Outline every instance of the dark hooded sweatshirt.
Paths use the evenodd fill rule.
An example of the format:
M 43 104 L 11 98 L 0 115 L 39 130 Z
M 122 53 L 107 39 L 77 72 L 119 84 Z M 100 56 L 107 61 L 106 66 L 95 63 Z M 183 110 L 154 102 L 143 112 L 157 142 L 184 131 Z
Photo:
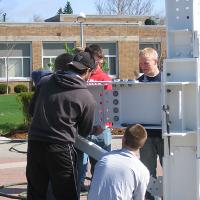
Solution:
M 30 127 L 29 134 L 29 140 L 34 140 L 47 142 L 54 143 L 66 143 L 70 142 L 74 144 L 77 133 L 84 137 L 86 137 L 91 131 L 94 117 L 94 113 L 96 102 L 93 96 L 87 88 L 86 82 L 80 77 L 73 73 L 56 72 L 58 73 L 43 77 L 40 81 L 37 88 L 30 105 L 30 113 L 33 117 L 32 123 Z

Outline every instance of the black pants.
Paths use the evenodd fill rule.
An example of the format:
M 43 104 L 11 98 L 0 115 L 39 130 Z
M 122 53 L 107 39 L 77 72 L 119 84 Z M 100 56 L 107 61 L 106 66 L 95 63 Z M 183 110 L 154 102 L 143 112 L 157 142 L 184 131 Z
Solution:
M 43 142 L 29 141 L 28 146 L 27 165 L 26 174 L 28 185 L 28 189 L 27 200 L 46 200 L 47 192 L 49 181 L 51 182 L 53 193 L 56 199 L 57 200 L 78 200 L 77 194 L 77 190 L 76 185 L 77 181 L 76 158 L 76 153 L 72 144 L 52 144 Z

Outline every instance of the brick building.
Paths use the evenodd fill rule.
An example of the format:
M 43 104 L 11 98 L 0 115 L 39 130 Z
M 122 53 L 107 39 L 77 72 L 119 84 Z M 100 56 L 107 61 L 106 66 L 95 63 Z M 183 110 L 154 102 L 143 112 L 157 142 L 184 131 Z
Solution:
M 0 23 L 0 83 L 6 82 L 7 76 L 7 65 L 8 67 L 9 84 L 11 85 L 12 91 L 14 85 L 22 83 L 30 87 L 31 83 L 30 73 L 34 70 L 48 67 L 48 63 L 53 63 L 56 56 L 64 52 L 64 44 L 68 44 L 69 47 L 81 46 L 82 41 L 84 47 L 92 43 L 98 44 L 103 48 L 106 60 L 110 68 L 109 74 L 114 78 L 127 79 L 134 79 L 137 75 L 139 71 L 138 66 L 138 53 L 139 49 L 149 46 L 157 49 L 161 57 L 165 57 L 166 53 L 166 28 L 162 25 L 144 25 L 144 22 L 149 16 L 109 16 L 87 15 L 86 18 L 81 20 L 77 15 L 58 15 L 42 22 L 28 23 Z M 83 34 L 81 34 L 81 26 L 83 29 Z M 81 35 L 83 36 L 81 42 Z

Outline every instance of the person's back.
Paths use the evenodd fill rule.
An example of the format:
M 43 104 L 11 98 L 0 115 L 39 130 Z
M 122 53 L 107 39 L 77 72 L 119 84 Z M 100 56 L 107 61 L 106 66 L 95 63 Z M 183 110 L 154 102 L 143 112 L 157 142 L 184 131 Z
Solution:
M 84 111 L 89 113 L 90 111 L 88 105 L 88 101 L 93 103 L 91 108 L 93 108 L 94 100 L 92 94 L 88 90 L 85 82 L 80 78 L 67 73 L 63 74 L 58 72 L 50 76 L 43 77 L 38 87 L 40 92 L 38 93 L 37 100 L 35 104 L 33 121 L 32 122 L 29 133 L 29 140 L 37 140 L 55 143 L 56 142 L 74 142 L 77 134 L 76 128 L 77 121 L 80 121 L 81 135 L 86 136 L 88 128 L 91 126 L 92 122 L 91 120 L 85 120 L 83 126 L 83 120 L 81 119 L 83 110 L 88 107 L 88 110 Z
M 122 149 L 120 150 L 116 150 L 105 156 L 96 164 L 95 171 L 93 178 L 93 183 L 91 186 L 88 197 L 88 200 L 122 200 L 120 199 L 127 200 L 132 200 L 130 199 L 138 200 L 142 200 L 143 192 L 145 193 L 148 182 L 149 173 L 147 169 L 136 156 L 126 149 Z M 102 177 L 98 181 L 99 177 Z M 138 191 L 139 192 L 133 192 Z
M 122 140 L 122 144 L 123 148 L 119 150 L 112 151 L 99 160 L 95 167 L 95 169 L 90 189 L 88 196 L 88 200 L 133 200 L 143 200 L 145 195 L 146 190 L 149 180 L 149 171 L 139 159 L 137 156 L 138 151 L 144 144 L 147 138 L 147 134 L 145 130 L 141 125 L 137 124 L 138 125 L 133 125 L 127 128 L 124 135 Z

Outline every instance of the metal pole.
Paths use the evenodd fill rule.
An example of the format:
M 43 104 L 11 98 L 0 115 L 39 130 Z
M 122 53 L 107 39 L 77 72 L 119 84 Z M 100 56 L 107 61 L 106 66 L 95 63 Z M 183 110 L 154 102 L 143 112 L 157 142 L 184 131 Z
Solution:
M 9 94 L 9 84 L 8 86 L 9 82 L 9 74 L 8 76 L 9 71 L 9 67 L 7 61 L 8 63 L 8 59 L 7 58 L 6 65 L 6 86 L 7 94 Z
M 6 13 L 4 13 L 3 16 L 3 22 L 6 22 Z
M 84 38 L 83 33 L 83 22 L 80 22 L 80 39 L 82 49 L 83 47 L 83 36 Z

